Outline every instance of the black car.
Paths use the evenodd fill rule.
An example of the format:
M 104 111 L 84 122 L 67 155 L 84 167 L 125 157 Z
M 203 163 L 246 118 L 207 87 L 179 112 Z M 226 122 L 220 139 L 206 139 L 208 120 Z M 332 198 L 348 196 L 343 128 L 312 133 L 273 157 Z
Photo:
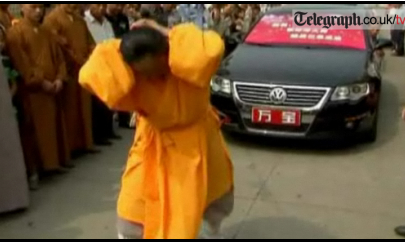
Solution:
M 278 8 L 270 11 L 260 20 L 233 53 L 224 60 L 217 74 L 211 81 L 211 102 L 218 110 L 223 121 L 225 130 L 267 136 L 294 138 L 331 138 L 357 136 L 371 142 L 375 141 L 377 136 L 378 113 L 381 88 L 381 77 L 379 67 L 380 60 L 376 60 L 374 52 L 382 46 L 376 46 L 367 30 L 335 30 L 293 29 L 291 21 L 293 9 L 314 8 L 314 6 L 301 5 Z M 333 7 L 327 6 L 332 11 Z

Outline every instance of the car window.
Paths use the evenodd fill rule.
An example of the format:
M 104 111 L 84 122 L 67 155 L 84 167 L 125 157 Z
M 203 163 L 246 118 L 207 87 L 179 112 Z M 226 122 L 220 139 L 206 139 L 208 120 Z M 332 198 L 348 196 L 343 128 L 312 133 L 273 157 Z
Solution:
M 269 45 L 285 45 L 330 47 L 337 48 L 348 48 L 364 50 L 367 49 L 366 40 L 363 30 L 336 30 L 320 28 L 293 28 L 292 15 L 265 15 L 250 32 L 244 42 L 248 44 Z

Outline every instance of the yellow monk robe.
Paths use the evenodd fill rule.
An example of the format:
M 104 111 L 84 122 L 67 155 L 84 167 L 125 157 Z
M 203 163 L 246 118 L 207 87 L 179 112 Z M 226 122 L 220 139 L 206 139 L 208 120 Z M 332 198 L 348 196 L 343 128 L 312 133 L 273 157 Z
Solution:
M 233 168 L 220 129 L 220 122 L 210 103 L 210 79 L 219 66 L 225 48 L 219 35 L 211 31 L 203 32 L 193 24 L 175 26 L 169 34 L 170 50 L 169 59 L 172 75 L 166 80 L 147 80 L 134 76 L 129 66 L 125 64 L 119 51 L 120 40 L 114 40 L 98 45 L 89 60 L 81 70 L 79 81 L 86 88 L 95 94 L 111 108 L 126 111 L 136 111 L 139 115 L 135 141 L 130 153 L 126 171 L 123 177 L 121 193 L 118 203 L 118 214 L 121 218 L 144 225 L 145 239 L 193 239 L 197 236 L 205 209 L 214 201 L 233 189 Z
M 95 44 L 88 30 L 85 22 L 80 16 L 70 15 L 63 10 L 59 5 L 47 15 L 44 22 L 44 26 L 50 30 L 62 48 L 67 64 L 70 80 L 67 85 L 65 94 L 64 103 L 66 115 L 66 120 L 71 150 L 91 149 L 93 146 L 92 130 L 91 113 L 91 97 L 89 93 L 81 88 L 78 82 L 78 73 L 81 67 L 85 62 L 90 54 Z
M 25 120 L 30 119 L 34 130 L 35 143 L 39 149 L 39 153 L 41 160 L 41 164 L 46 171 L 54 170 L 67 163 L 69 159 L 69 150 L 66 129 L 60 96 L 51 95 L 44 92 L 41 86 L 44 79 L 53 82 L 56 80 L 65 80 L 67 75 L 66 68 L 62 53 L 56 42 L 54 42 L 49 32 L 44 28 L 40 26 L 35 26 L 23 18 L 7 32 L 7 47 L 11 58 L 15 67 L 22 76 L 23 81 L 19 86 L 20 92 L 23 99 Z M 28 156 L 34 156 L 34 154 L 25 154 Z

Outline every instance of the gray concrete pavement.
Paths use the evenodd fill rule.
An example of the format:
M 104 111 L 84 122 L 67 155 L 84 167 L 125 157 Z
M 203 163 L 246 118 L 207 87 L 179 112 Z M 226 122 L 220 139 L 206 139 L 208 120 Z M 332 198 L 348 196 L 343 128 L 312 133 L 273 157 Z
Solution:
M 397 238 L 393 232 L 394 227 L 405 223 L 405 158 L 405 123 L 400 121 L 400 107 L 405 104 L 405 59 L 388 57 L 384 78 L 379 135 L 377 143 L 370 145 L 359 145 L 343 148 L 320 148 L 316 145 L 299 142 L 285 142 L 252 138 L 228 137 L 228 142 L 235 166 L 236 186 L 236 206 L 233 214 L 225 223 L 225 233 L 231 238 L 359 238 Z M 132 132 L 122 131 L 124 139 L 96 156 L 89 156 L 77 161 L 77 166 L 70 174 L 45 180 L 40 191 L 32 193 L 32 206 L 27 212 L 0 217 L 0 239 L 11 238 L 115 238 L 115 203 L 118 192 L 120 177 L 132 139 Z

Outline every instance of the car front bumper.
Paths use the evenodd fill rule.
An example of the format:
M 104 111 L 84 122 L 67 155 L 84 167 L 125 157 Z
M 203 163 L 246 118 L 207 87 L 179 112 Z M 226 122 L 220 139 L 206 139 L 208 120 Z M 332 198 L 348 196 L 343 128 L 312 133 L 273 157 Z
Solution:
M 371 97 L 367 97 L 355 103 L 341 102 L 327 102 L 320 110 L 301 111 L 302 119 L 302 125 L 298 127 L 276 125 L 260 124 L 255 124 L 251 122 L 251 111 L 254 106 L 242 104 L 230 95 L 220 94 L 216 93 L 211 96 L 211 102 L 218 110 L 223 121 L 223 129 L 227 131 L 255 135 L 284 138 L 307 139 L 315 139 L 346 138 L 351 136 L 355 136 L 372 128 L 375 119 L 378 103 L 374 101 L 371 101 Z M 281 106 L 280 109 L 285 109 Z

